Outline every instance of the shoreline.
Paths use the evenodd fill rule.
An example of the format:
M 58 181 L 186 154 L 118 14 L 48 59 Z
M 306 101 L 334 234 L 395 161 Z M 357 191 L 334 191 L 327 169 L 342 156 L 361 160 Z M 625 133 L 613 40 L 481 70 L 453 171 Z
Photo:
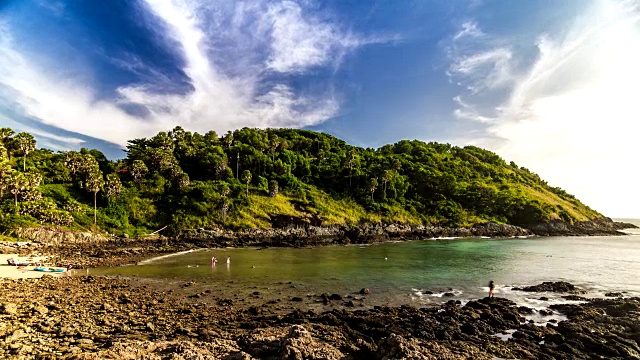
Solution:
M 571 227 L 564 223 L 550 223 L 539 226 L 538 232 L 546 231 L 550 235 L 540 235 L 526 229 L 515 226 L 489 223 L 471 228 L 414 227 L 405 225 L 362 224 L 358 227 L 294 227 L 266 230 L 252 230 L 238 233 L 220 230 L 185 232 L 174 238 L 161 236 L 145 238 L 108 238 L 93 234 L 57 230 L 46 228 L 28 228 L 16 230 L 15 235 L 33 241 L 22 246 L 17 243 L 6 242 L 0 248 L 0 253 L 16 252 L 22 255 L 55 255 L 55 265 L 66 266 L 69 262 L 77 269 L 130 265 L 153 258 L 183 252 L 209 248 L 272 247 L 311 247 L 333 245 L 367 245 L 381 243 L 420 240 L 444 241 L 456 238 L 504 239 L 545 236 L 629 236 L 619 230 L 627 227 L 632 228 L 634 224 L 620 223 L 604 220 L 575 224 Z

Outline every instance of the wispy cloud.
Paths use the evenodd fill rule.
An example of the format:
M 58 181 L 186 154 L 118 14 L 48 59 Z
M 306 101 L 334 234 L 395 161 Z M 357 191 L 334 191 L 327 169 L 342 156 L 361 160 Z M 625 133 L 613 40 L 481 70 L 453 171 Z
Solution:
M 473 38 L 480 37 L 485 35 L 483 31 L 479 28 L 477 22 L 473 21 L 467 21 L 462 24 L 459 32 L 454 35 L 453 40 L 455 41 L 465 37 L 469 37 Z
M 471 83 L 471 88 L 457 97 L 456 115 L 460 118 L 488 118 L 484 137 L 458 139 L 463 142 L 476 144 L 493 149 L 508 159 L 526 166 L 539 173 L 553 185 L 562 187 L 575 194 L 593 207 L 611 216 L 639 216 L 640 192 L 634 191 L 640 170 L 635 164 L 639 150 L 637 136 L 640 131 L 640 108 L 636 99 L 640 80 L 640 7 L 633 1 L 596 1 L 578 18 L 573 20 L 560 33 L 540 34 L 535 45 L 538 51 L 529 66 L 518 69 L 514 64 L 519 60 L 507 53 L 485 48 L 486 44 L 478 44 L 475 54 L 469 54 L 463 59 L 453 59 L 452 74 L 461 85 Z M 496 76 L 503 79 L 497 83 L 508 85 L 506 99 L 489 85 L 496 84 Z M 474 91 L 479 86 L 484 89 L 481 101 Z M 489 67 L 479 66 L 488 63 Z
M 6 26 L 0 30 L 0 90 L 11 95 L 12 105 L 28 117 L 49 125 L 122 145 L 130 138 L 148 136 L 177 125 L 193 131 L 216 130 L 220 132 L 243 126 L 270 127 L 300 127 L 317 124 L 334 116 L 339 110 L 340 101 L 328 83 L 313 91 L 294 88 L 287 79 L 315 68 L 336 66 L 345 55 L 367 44 L 390 41 L 395 38 L 359 35 L 343 29 L 338 23 L 319 15 L 302 4 L 290 1 L 226 2 L 141 0 L 147 12 L 141 15 L 157 35 L 175 43 L 185 64 L 183 70 L 193 90 L 181 93 L 164 87 L 168 80 L 132 54 L 127 58 L 112 58 L 111 63 L 143 76 L 144 81 L 122 85 L 115 90 L 116 99 L 101 97 L 87 74 L 77 73 L 70 76 L 68 70 L 63 71 L 64 64 L 59 64 L 59 68 L 46 68 L 19 50 L 11 39 L 11 30 Z

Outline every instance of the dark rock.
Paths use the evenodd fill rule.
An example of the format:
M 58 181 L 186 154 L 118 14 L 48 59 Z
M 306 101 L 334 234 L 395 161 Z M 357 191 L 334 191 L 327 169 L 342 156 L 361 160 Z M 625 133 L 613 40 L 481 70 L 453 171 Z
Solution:
M 303 298 L 299 297 L 293 297 L 291 300 L 291 301 L 296 302 L 302 302 L 303 300 Z
M 577 289 L 574 285 L 564 281 L 560 281 L 556 282 L 544 282 L 540 284 L 532 286 L 526 286 L 521 288 L 515 287 L 512 289 L 515 290 L 530 292 L 547 292 L 570 293 L 584 293 L 584 291 Z
M 330 300 L 342 300 L 342 296 L 338 294 L 334 294 L 336 293 L 332 294 L 327 298 Z
M 442 295 L 445 297 L 451 297 L 455 296 L 455 294 L 450 292 L 446 292 Z
M 370 293 L 370 290 L 367 288 L 362 288 L 359 293 L 365 295 Z
M 623 297 L 623 294 L 619 292 L 609 292 L 604 294 L 606 295 L 604 296 L 609 297 Z

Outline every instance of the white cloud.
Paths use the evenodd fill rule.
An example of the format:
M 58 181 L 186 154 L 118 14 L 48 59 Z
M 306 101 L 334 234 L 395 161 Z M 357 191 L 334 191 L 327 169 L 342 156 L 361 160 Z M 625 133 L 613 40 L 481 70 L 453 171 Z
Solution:
M 473 21 L 467 21 L 461 25 L 461 29 L 453 38 L 454 41 L 466 37 L 472 37 L 470 38 L 480 37 L 485 35 L 483 31 L 478 27 L 477 22 Z
M 11 93 L 11 102 L 27 116 L 52 126 L 123 145 L 128 139 L 150 136 L 158 132 L 180 125 L 189 130 L 203 132 L 212 129 L 220 132 L 244 126 L 257 127 L 300 127 L 317 124 L 336 115 L 340 103 L 331 91 L 331 87 L 306 94 L 297 92 L 286 83 L 268 78 L 272 74 L 300 74 L 313 67 L 334 66 L 344 54 L 366 44 L 387 41 L 392 39 L 362 37 L 343 31 L 335 24 L 314 15 L 296 3 L 288 1 L 274 3 L 266 1 L 243 3 L 150 0 L 143 0 L 149 12 L 144 20 L 155 25 L 159 36 L 168 37 L 177 44 L 185 63 L 183 70 L 190 80 L 193 91 L 183 94 L 161 92 L 158 88 L 166 79 L 122 86 L 116 90 L 118 99 L 102 100 L 95 91 L 96 85 L 87 80 L 87 73 L 70 77 L 65 65 L 60 63 L 60 69 L 44 68 L 19 51 L 11 39 L 9 29 L 0 27 L 0 89 Z M 114 64 L 147 74 L 146 79 L 157 74 L 131 54 L 131 59 L 112 59 Z M 122 109 L 127 107 L 142 108 L 145 117 L 136 117 Z M 164 22 L 164 27 L 154 23 L 158 19 Z
M 640 217 L 640 194 L 637 184 L 640 173 L 637 160 L 640 149 L 638 138 L 640 131 L 640 107 L 637 97 L 640 79 L 640 8 L 632 2 L 615 1 L 595 1 L 582 16 L 571 23 L 561 34 L 541 34 L 537 43 L 538 55 L 531 66 L 512 76 L 513 82 L 506 101 L 496 104 L 493 109 L 498 115 L 486 128 L 488 137 L 481 139 L 461 139 L 492 149 L 508 159 L 537 172 L 553 186 L 559 186 L 574 194 L 588 205 L 608 216 Z M 473 107 L 462 102 L 457 105 L 460 113 Z M 459 99 L 474 99 L 469 93 Z M 468 117 L 482 115 L 476 112 Z

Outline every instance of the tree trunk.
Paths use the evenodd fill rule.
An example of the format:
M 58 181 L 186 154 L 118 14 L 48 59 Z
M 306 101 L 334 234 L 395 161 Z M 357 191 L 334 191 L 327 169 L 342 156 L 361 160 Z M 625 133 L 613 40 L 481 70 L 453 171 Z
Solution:
M 27 153 L 25 152 L 23 159 L 23 172 L 27 171 L 26 170 L 26 159 Z
M 97 192 L 94 192 L 94 231 L 97 226 Z
M 18 209 L 18 206 L 17 193 L 14 193 L 14 197 L 15 205 L 16 213 Z
M 246 196 L 248 197 L 249 196 L 248 183 L 246 186 Z

